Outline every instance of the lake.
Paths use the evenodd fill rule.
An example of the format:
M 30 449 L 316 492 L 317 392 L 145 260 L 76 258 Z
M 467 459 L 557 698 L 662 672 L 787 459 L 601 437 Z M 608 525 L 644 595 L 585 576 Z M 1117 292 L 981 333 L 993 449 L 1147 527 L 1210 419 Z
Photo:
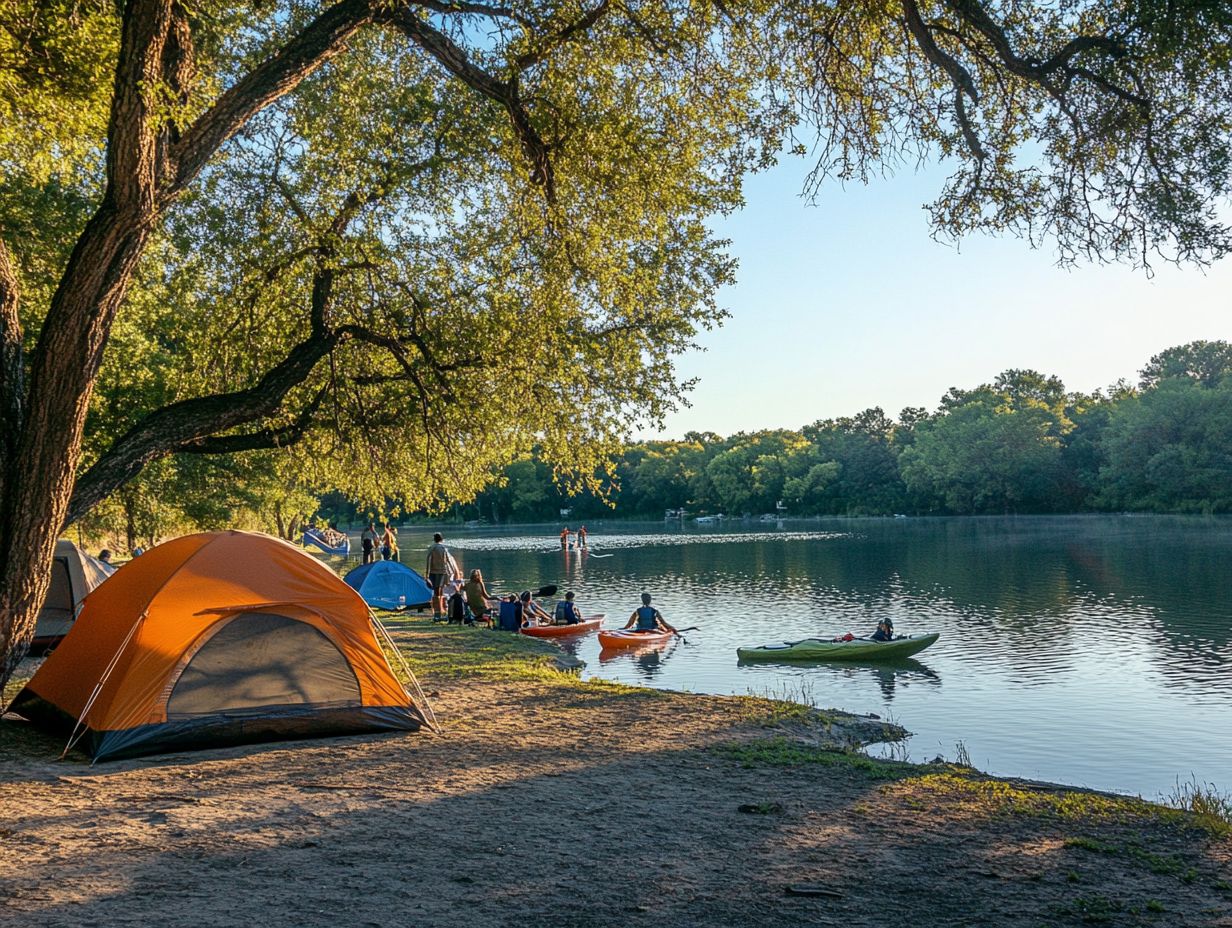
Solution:
M 518 590 L 553 583 L 575 591 L 583 613 L 606 612 L 608 625 L 624 623 L 645 589 L 672 625 L 700 627 L 662 650 L 601 654 L 594 634 L 566 646 L 586 663 L 585 675 L 649 686 L 709 693 L 771 695 L 893 719 L 914 733 L 905 746 L 911 760 L 956 759 L 960 742 L 975 766 L 993 774 L 1027 777 L 1157 798 L 1171 794 L 1178 780 L 1232 786 L 1232 519 L 1126 515 L 1113 516 L 787 520 L 783 524 L 730 521 L 718 527 L 656 523 L 589 524 L 592 555 L 562 553 L 554 526 L 456 530 L 447 537 L 465 568 L 481 567 L 491 589 Z M 900 634 L 939 631 L 941 640 L 914 659 L 890 665 L 826 663 L 741 665 L 736 647 L 852 632 L 868 635 L 886 614 Z M 428 535 L 409 529 L 403 531 L 404 560 L 419 569 Z

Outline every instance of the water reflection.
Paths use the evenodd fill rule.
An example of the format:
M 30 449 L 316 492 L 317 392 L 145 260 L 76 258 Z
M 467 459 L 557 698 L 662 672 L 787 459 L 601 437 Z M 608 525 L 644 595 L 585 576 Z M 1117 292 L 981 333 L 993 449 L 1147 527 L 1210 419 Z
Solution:
M 668 657 L 679 645 L 674 639 L 629 647 L 601 649 L 598 655 L 600 665 L 624 664 L 633 670 L 637 678 L 642 681 L 651 681 L 661 672 Z
M 986 746 L 989 761 L 1004 772 L 1148 792 L 1207 769 L 1232 770 L 1232 737 L 1225 726 L 1232 695 L 1232 520 L 1224 518 L 1088 517 L 786 521 L 783 531 L 705 530 L 638 525 L 592 527 L 591 542 L 605 557 L 560 552 L 556 526 L 494 530 L 451 539 L 466 568 L 481 567 L 492 589 L 519 590 L 555 583 L 575 591 L 582 612 L 607 612 L 609 627 L 621 624 L 648 591 L 671 624 L 700 627 L 683 651 L 601 655 L 593 635 L 575 645 L 589 672 L 616 680 L 707 692 L 771 692 L 789 682 L 808 681 L 819 704 L 875 713 L 890 705 L 907 726 L 947 745 L 959 740 Z M 766 641 L 867 633 L 887 614 L 901 633 L 942 632 L 920 667 L 740 666 L 734 662 L 734 648 Z M 1082 746 L 1070 756 L 1055 749 L 1061 743 Z M 420 540 L 404 532 L 404 549 L 413 550 Z
M 762 658 L 755 661 L 737 660 L 737 667 L 757 669 L 769 665 L 792 670 L 811 679 L 820 675 L 829 674 L 842 683 L 850 683 L 864 677 L 874 680 L 887 703 L 893 700 L 897 688 L 918 685 L 940 686 L 941 678 L 939 673 L 914 658 L 873 663 L 843 662 L 819 660 L 791 660 L 775 661 Z

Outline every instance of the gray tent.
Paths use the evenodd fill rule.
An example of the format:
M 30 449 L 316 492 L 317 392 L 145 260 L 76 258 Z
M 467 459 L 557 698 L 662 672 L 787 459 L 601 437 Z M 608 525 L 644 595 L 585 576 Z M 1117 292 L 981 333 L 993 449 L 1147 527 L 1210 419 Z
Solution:
M 61 540 L 56 544 L 50 586 L 46 600 L 37 620 L 34 642 L 34 646 L 44 648 L 54 645 L 67 633 L 80 609 L 85 596 L 117 569 L 86 553 L 71 541 Z

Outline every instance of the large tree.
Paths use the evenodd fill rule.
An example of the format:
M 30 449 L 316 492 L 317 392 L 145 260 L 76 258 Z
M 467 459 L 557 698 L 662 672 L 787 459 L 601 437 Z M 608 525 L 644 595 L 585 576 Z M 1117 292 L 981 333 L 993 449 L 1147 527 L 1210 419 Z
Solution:
M 613 447 L 631 418 L 660 417 L 680 393 L 670 359 L 720 317 L 713 294 L 731 275 L 732 261 L 705 228 L 705 218 L 738 205 L 741 173 L 766 157 L 760 141 L 780 134 L 782 107 L 762 100 L 737 35 L 709 2 L 465 3 L 370 0 L 287 4 L 142 0 L 63 3 L 0 0 L 0 84 L 4 89 L 0 275 L 0 675 L 10 673 L 32 631 L 57 533 L 168 455 L 236 454 L 274 448 L 358 498 L 396 496 L 417 507 L 473 494 L 503 464 L 536 444 L 555 466 L 585 474 Z
M 680 394 L 669 359 L 720 316 L 712 298 L 733 267 L 703 220 L 738 204 L 741 172 L 766 160 L 787 111 L 803 111 L 823 132 L 817 176 L 857 177 L 909 154 L 941 154 L 958 168 L 932 213 L 940 230 L 1009 229 L 1055 236 L 1064 254 L 1147 258 L 1153 250 L 1204 261 L 1227 247 L 1212 199 L 1227 192 L 1228 11 L 1220 4 L 1094 0 L 1064 4 L 670 0 L 512 0 L 343 0 L 303 3 L 152 0 L 0 0 L 0 674 L 8 674 L 32 632 L 58 532 L 160 458 L 290 447 L 304 468 L 326 468 L 354 496 L 396 492 L 412 505 L 472 494 L 494 468 L 537 444 L 556 467 L 588 473 L 632 418 L 660 416 Z

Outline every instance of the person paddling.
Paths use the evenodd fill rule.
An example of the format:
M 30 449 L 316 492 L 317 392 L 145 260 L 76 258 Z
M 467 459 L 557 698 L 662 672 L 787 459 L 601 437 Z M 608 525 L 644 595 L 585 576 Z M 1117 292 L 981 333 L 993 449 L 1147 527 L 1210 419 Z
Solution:
M 666 623 L 659 611 L 651 605 L 652 598 L 650 594 L 644 592 L 641 596 L 642 606 L 634 610 L 624 628 L 633 630 L 640 633 L 647 633 L 661 630 L 675 634 L 680 634 L 675 628 Z

